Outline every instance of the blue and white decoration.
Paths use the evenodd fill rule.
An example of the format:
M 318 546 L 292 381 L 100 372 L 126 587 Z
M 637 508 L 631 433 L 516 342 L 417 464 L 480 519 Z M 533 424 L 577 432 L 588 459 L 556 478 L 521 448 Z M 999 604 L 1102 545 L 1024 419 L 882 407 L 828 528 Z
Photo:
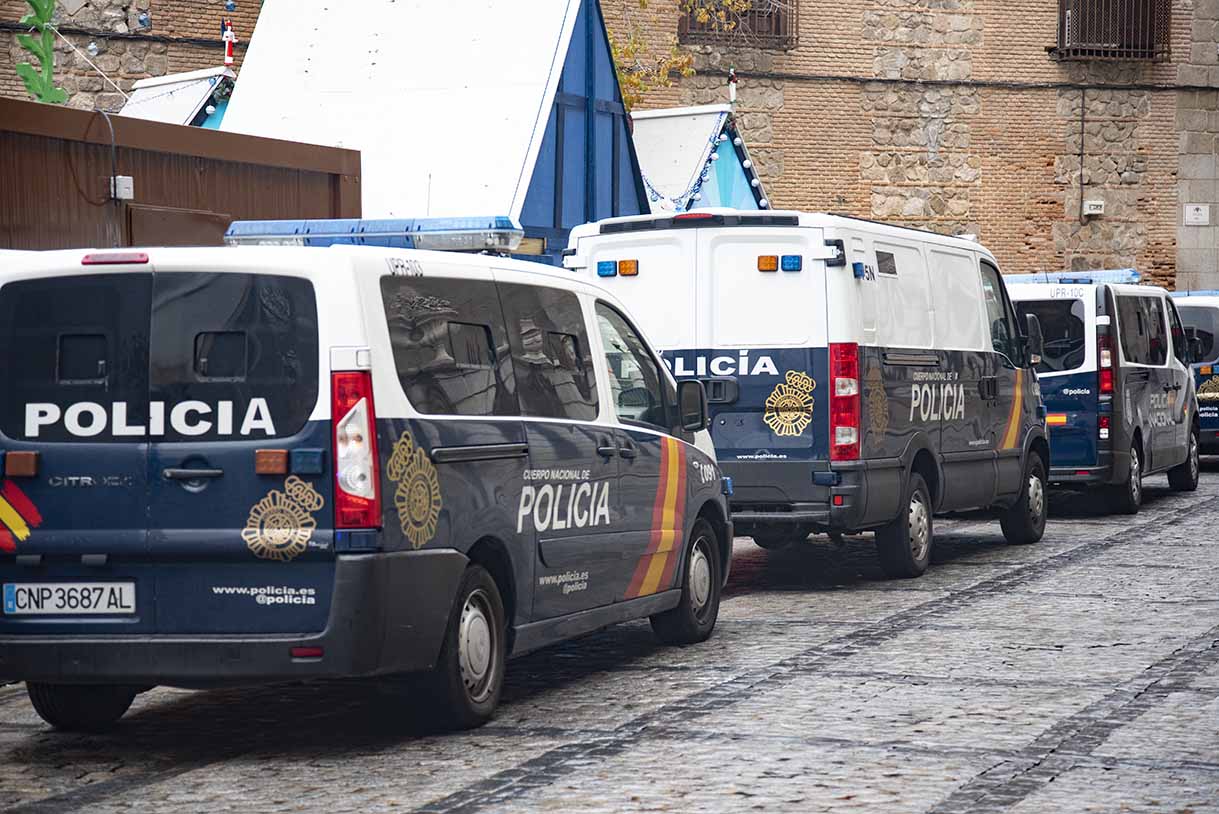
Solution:
M 769 205 L 761 180 L 737 127 L 729 104 L 633 112 L 634 140 L 652 213 L 680 212 L 698 208 L 721 207 L 748 210 L 767 209 Z

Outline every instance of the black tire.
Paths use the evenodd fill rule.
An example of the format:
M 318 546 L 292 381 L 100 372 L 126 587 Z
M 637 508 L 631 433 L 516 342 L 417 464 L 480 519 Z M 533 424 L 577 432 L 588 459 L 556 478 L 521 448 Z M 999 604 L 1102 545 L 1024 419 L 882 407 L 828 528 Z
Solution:
M 137 688 L 117 685 L 69 685 L 29 682 L 26 687 L 28 695 L 36 712 L 46 722 L 58 730 L 73 732 L 102 732 L 113 726 L 129 709 L 137 693 Z
M 681 600 L 675 608 L 649 617 L 656 638 L 664 643 L 674 645 L 688 645 L 705 641 L 714 629 L 718 615 L 723 578 L 723 567 L 720 561 L 720 545 L 714 530 L 706 520 L 701 518 L 693 525 L 682 562 L 683 571 Z
M 934 539 L 934 528 L 930 492 L 923 477 L 917 472 L 912 472 L 907 483 L 903 510 L 898 518 L 876 531 L 876 540 L 881 568 L 889 578 L 913 578 L 921 576 L 929 567 Z
M 1199 434 L 1196 426 L 1191 429 L 1189 439 L 1189 448 L 1187 458 L 1183 463 L 1169 470 L 1168 475 L 1169 484 L 1174 491 L 1183 492 L 1192 492 L 1196 490 L 1199 482 L 1200 465 Z
M 1005 539 L 1010 545 L 1026 545 L 1035 543 L 1041 540 L 1044 534 L 1048 512 L 1045 465 L 1039 455 L 1029 453 L 1022 493 L 1019 500 L 1001 515 L 1000 522 Z
M 422 680 L 427 694 L 434 703 L 425 712 L 438 727 L 446 729 L 471 729 L 485 724 L 494 715 L 502 691 L 507 651 L 505 613 L 500 592 L 492 576 L 479 564 L 471 564 L 466 570 L 459 585 L 438 661 L 434 669 Z
M 1131 446 L 1130 457 L 1130 466 L 1126 480 L 1122 483 L 1109 488 L 1108 504 L 1113 513 L 1133 515 L 1138 513 L 1141 507 L 1143 492 L 1143 471 L 1142 452 L 1140 446 L 1137 442 Z

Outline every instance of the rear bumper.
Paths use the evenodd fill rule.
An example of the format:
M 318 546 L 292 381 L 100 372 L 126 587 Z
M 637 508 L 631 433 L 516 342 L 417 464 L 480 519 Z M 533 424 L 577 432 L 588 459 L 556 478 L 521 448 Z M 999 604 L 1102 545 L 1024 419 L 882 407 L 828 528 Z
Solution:
M 1099 451 L 1099 464 L 1090 466 L 1050 466 L 1049 480 L 1052 485 L 1111 485 L 1123 482 L 1129 473 L 1130 461 L 1130 453 L 1105 450 Z
M 802 530 L 848 532 L 872 528 L 888 522 L 897 516 L 902 490 L 903 465 L 899 459 L 880 459 L 834 465 L 832 470 L 823 464 L 799 463 L 757 463 L 720 465 L 733 477 L 736 492 L 732 500 L 733 521 L 738 534 L 751 537 L 758 533 L 797 533 Z
M 138 635 L 132 636 L 0 636 L 0 679 L 74 683 L 113 683 L 194 687 L 239 683 L 257 683 L 325 677 L 356 677 L 427 669 L 433 666 L 440 649 L 456 587 L 467 564 L 467 557 L 453 549 L 339 557 L 336 562 L 334 595 L 327 624 L 322 633 L 301 635 L 179 636 Z M 322 648 L 321 658 L 293 659 L 289 650 L 296 647 Z
M 1200 430 L 1199 446 L 1200 450 L 1203 454 L 1219 454 L 1219 429 L 1204 427 Z

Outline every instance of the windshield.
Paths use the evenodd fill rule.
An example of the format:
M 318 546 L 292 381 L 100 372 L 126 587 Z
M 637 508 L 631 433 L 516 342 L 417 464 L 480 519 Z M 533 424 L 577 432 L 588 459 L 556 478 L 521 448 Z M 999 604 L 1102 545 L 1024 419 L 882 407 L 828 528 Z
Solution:
M 1020 301 L 1016 305 L 1021 320 L 1026 320 L 1029 314 L 1036 316 L 1040 324 L 1044 339 L 1044 349 L 1041 362 L 1037 366 L 1037 371 L 1042 374 L 1073 371 L 1082 367 L 1086 358 L 1085 307 L 1083 301 L 1076 299 Z

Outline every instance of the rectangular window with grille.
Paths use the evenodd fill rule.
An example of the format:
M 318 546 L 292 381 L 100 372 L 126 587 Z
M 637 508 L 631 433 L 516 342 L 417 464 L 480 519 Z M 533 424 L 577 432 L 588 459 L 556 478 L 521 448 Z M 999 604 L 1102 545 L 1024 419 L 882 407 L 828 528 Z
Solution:
M 687 10 L 679 19 L 679 40 L 685 43 L 724 42 L 767 48 L 789 49 L 797 46 L 799 0 L 757 0 L 740 4 L 745 10 L 733 10 L 732 5 L 721 0 L 692 0 L 681 5 Z
M 1058 45 L 1051 50 L 1056 59 L 1064 60 L 1165 61 L 1170 58 L 1172 0 L 1059 0 Z

